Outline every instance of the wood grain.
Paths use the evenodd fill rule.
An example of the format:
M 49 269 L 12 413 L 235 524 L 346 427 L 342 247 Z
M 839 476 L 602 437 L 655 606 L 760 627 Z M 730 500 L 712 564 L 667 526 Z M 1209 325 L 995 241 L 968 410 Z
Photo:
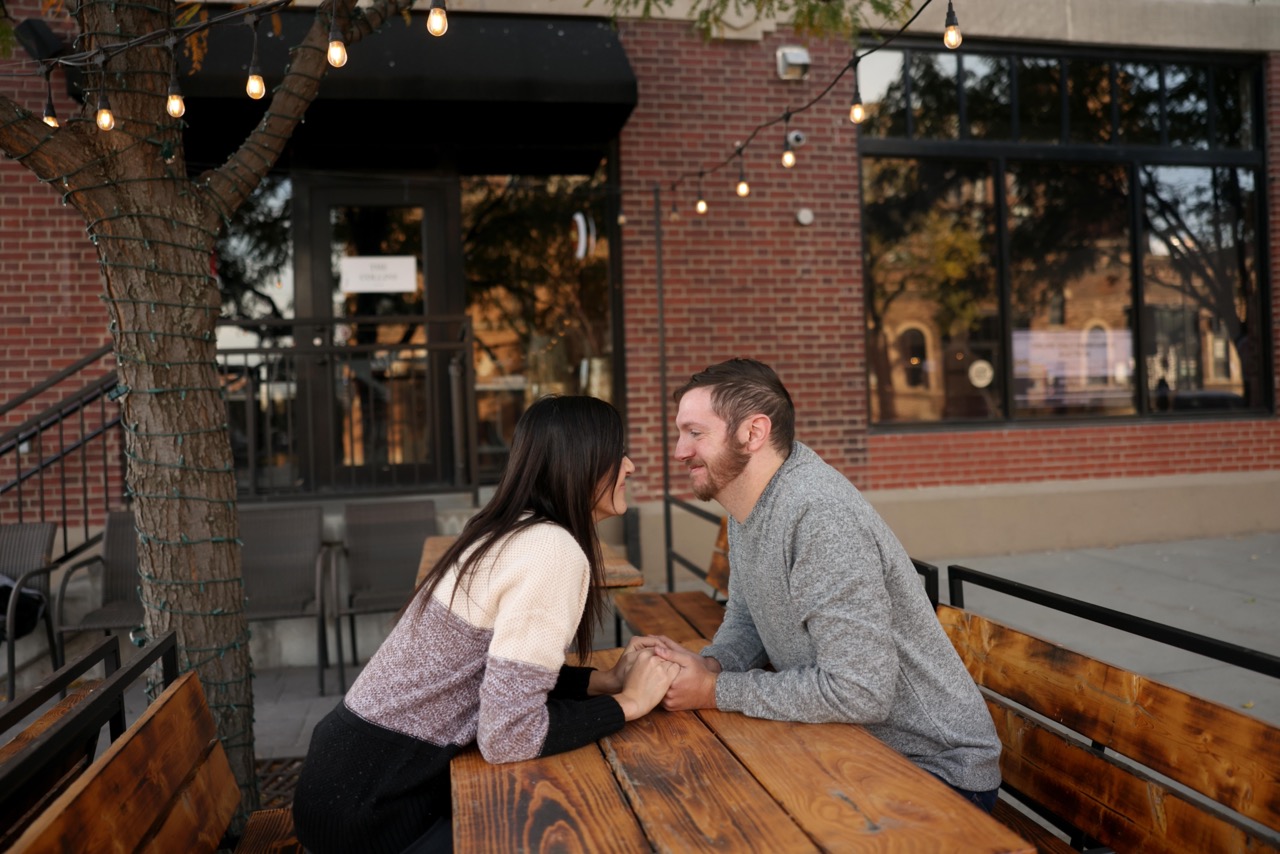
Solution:
M 1035 852 L 1033 848 L 1016 834 L 858 726 L 843 724 L 812 724 L 758 720 L 734 713 L 705 710 L 697 713 L 822 849 L 867 852 Z
M 498 765 L 488 764 L 473 745 L 451 760 L 451 778 L 454 815 L 453 828 L 455 852 L 485 854 L 493 852 L 618 852 L 624 854 L 651 849 L 597 745 L 589 745 L 574 751 L 530 761 Z
M 623 788 L 656 850 L 685 852 L 714 851 L 810 852 L 818 849 L 759 782 L 707 728 L 694 713 L 654 711 L 600 742 L 620 784 Z
M 704 644 L 705 636 L 677 611 L 663 593 L 628 591 L 615 596 L 614 606 L 620 616 L 636 634 L 663 634 L 688 647 L 698 650 Z M 709 597 L 699 594 L 709 601 Z
M 37 818 L 14 845 L 13 852 L 70 850 L 85 851 L 141 850 L 154 842 L 156 850 L 164 850 L 162 834 L 176 809 L 169 828 L 183 840 L 166 848 L 170 851 L 197 852 L 214 851 L 239 802 L 239 790 L 220 743 L 215 740 L 215 728 L 196 674 L 190 671 L 177 679 L 106 752 Z M 207 831 L 191 831 L 191 821 L 198 821 Z
M 281 808 L 257 810 L 251 813 L 244 832 L 235 850 L 237 854 L 249 854 L 249 852 L 267 852 L 271 854 L 306 854 L 303 848 L 297 840 L 294 832 L 292 810 L 290 806 Z
M 1147 766 L 1268 827 L 1280 830 L 1280 728 L 1239 712 L 974 614 L 943 605 L 937 609 L 940 621 L 976 682 L 987 688 Z

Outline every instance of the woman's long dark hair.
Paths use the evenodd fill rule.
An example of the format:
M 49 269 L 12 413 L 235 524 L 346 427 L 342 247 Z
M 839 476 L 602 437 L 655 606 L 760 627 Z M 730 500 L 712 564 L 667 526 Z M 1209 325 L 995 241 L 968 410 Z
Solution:
M 483 558 L 502 536 L 547 521 L 560 525 L 572 535 L 588 558 L 592 579 L 584 612 L 575 636 L 577 653 L 584 658 L 592 650 L 593 632 L 605 610 L 603 560 L 593 513 L 597 501 L 615 488 L 625 451 L 625 432 L 620 415 L 611 404 L 590 396 L 548 396 L 535 401 L 518 420 L 507 465 L 490 501 L 468 521 L 459 537 L 427 572 L 415 590 L 415 597 L 425 586 L 429 597 L 448 571 L 471 546 L 477 546 L 459 567 L 457 588 L 464 586 Z

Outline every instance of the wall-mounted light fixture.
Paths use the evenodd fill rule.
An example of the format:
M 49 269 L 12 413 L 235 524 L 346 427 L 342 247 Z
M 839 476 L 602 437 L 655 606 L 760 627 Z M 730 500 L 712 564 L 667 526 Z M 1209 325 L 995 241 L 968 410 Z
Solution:
M 776 51 L 777 73 L 780 79 L 787 80 L 802 80 L 806 78 L 811 66 L 811 58 L 807 49 L 801 46 L 781 46 Z

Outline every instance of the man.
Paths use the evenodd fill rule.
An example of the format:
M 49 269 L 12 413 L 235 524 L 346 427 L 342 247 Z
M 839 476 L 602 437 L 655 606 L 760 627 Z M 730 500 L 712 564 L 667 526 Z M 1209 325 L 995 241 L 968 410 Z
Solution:
M 794 408 L 789 394 L 773 370 L 756 360 L 733 359 L 705 369 L 676 391 L 678 440 L 674 457 L 688 468 L 694 494 L 702 500 L 716 499 L 729 514 L 729 555 L 732 573 L 724 620 L 710 645 L 697 656 L 668 638 L 651 638 L 657 653 L 683 665 L 664 702 L 666 709 L 716 708 L 774 720 L 857 723 L 988 811 L 995 802 L 999 782 L 1000 743 L 982 697 L 939 624 L 908 555 L 886 523 L 844 476 L 794 437 Z

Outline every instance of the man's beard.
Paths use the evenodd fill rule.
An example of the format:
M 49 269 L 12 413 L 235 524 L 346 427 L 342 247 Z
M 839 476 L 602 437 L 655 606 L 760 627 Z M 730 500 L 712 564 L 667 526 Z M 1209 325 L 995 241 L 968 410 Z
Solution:
M 750 454 L 745 451 L 745 442 L 737 447 L 726 447 L 714 460 L 706 459 L 702 460 L 706 478 L 701 485 L 693 484 L 694 495 L 700 500 L 706 501 L 711 500 L 728 484 L 741 475 L 750 460 Z

